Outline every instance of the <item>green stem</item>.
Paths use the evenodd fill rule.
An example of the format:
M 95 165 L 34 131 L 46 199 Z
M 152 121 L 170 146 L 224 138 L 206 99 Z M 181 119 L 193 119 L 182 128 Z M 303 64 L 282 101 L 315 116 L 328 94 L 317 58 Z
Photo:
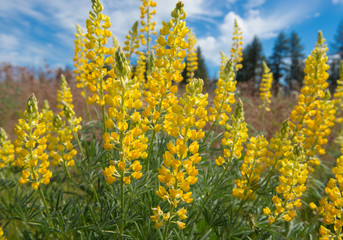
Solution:
M 45 207 L 45 210 L 48 216 L 48 218 L 50 219 L 50 215 L 50 211 L 49 211 L 47 202 L 43 193 L 40 186 L 39 185 L 38 190 L 39 194 L 42 200 Z M 50 224 L 50 220 L 49 221 Z
M 153 132 L 149 145 L 148 151 L 148 155 L 145 161 L 145 165 L 147 166 L 147 171 L 151 170 L 150 169 L 150 162 L 152 147 L 156 134 L 155 127 L 154 129 Z M 156 120 L 154 125 L 154 128 L 156 124 L 158 124 L 158 123 L 160 119 L 162 108 L 162 103 L 164 99 L 165 95 L 166 94 L 163 94 L 159 102 L 158 108 L 159 116 Z
M 92 120 L 90 113 L 89 105 L 87 101 L 87 91 L 86 93 L 87 89 L 85 86 L 84 88 L 85 98 L 84 96 L 87 112 L 87 116 L 88 114 L 89 121 L 93 121 Z
M 145 164 L 147 167 L 147 171 L 151 170 L 150 169 L 150 159 L 152 148 L 153 143 L 155 138 L 156 132 L 154 128 L 153 132 L 150 142 L 148 152 L 148 157 L 146 159 L 146 164 Z
M 210 133 L 214 127 L 218 122 L 218 120 L 215 120 L 208 131 L 207 132 L 204 138 L 203 143 L 203 145 L 206 141 Z
M 124 176 L 124 172 L 123 172 L 121 177 L 120 192 L 120 200 L 122 215 L 122 221 L 120 223 L 120 239 L 123 239 L 122 234 L 123 236 L 125 222 L 125 218 L 124 205 L 124 182 L 123 178 Z
M 76 140 L 81 154 L 83 158 L 85 157 L 84 152 L 83 152 L 81 143 L 77 133 L 73 131 L 74 136 Z M 71 126 L 73 130 L 74 126 L 74 125 L 72 124 Z
M 169 218 L 165 226 L 163 236 L 163 240 L 167 240 L 168 229 L 171 222 L 171 218 Z M 172 212 L 174 208 L 173 204 L 172 206 L 171 204 L 170 207 L 169 212 L 172 217 Z
M 264 133 L 263 132 L 264 130 L 263 129 L 263 125 L 265 117 L 266 108 L 264 107 L 263 107 L 261 119 L 260 132 Z

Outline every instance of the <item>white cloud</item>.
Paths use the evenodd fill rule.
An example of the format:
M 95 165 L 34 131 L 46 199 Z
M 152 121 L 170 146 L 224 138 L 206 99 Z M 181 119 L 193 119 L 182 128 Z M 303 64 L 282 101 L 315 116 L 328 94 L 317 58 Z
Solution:
M 246 9 L 247 8 L 250 9 L 250 8 L 254 8 L 262 6 L 266 1 L 267 0 L 248 0 L 246 4 L 244 5 Z
M 7 57 L 1 59 L 7 61 L 16 59 L 15 63 L 22 64 L 32 64 L 30 60 L 36 53 L 35 57 L 45 58 L 59 61 L 56 56 L 51 54 L 51 48 L 47 53 L 34 51 L 34 49 L 39 49 L 39 45 L 36 37 L 31 36 L 37 33 L 50 39 L 45 40 L 53 44 L 57 42 L 62 51 L 70 53 L 66 58 L 72 56 L 74 33 L 76 30 L 75 24 L 77 23 L 84 27 L 91 5 L 91 0 L 60 0 L 56 1 L 36 0 L 25 1 L 19 0 L 6 0 L 0 9 L 0 18 L 5 19 L 9 22 L 17 21 L 17 24 L 8 30 L 9 34 L 1 36 L 0 42 L 7 42 L 6 49 L 0 49 L 2 52 L 6 52 Z M 105 10 L 103 13 L 111 17 L 112 24 L 111 29 L 113 33 L 122 44 L 125 36 L 135 21 L 139 19 L 140 12 L 139 7 L 142 1 L 132 0 L 123 1 L 119 0 L 101 0 Z M 220 16 L 222 12 L 214 8 L 216 0 L 184 0 L 185 8 L 188 18 L 200 19 L 203 21 L 213 21 L 207 16 Z M 158 1 L 157 10 L 157 15 L 153 18 L 157 23 L 157 30 L 161 25 L 161 21 L 166 20 L 170 18 L 170 13 L 174 8 L 178 0 Z M 40 22 L 41 26 L 34 25 L 32 21 Z M 70 58 L 63 62 L 71 62 Z M 20 38 L 20 44 L 17 43 Z M 46 28 L 38 28 L 42 26 Z M 29 46 L 33 47 L 29 50 Z
M 307 15 L 315 10 L 316 2 L 309 6 L 310 0 L 305 0 L 300 3 L 294 0 L 292 4 L 290 3 L 278 5 L 274 9 L 270 9 L 262 13 L 262 10 L 252 9 L 248 10 L 244 16 L 239 15 L 233 11 L 228 12 L 225 16 L 223 20 L 218 26 L 219 36 L 212 38 L 208 36 L 198 39 L 199 45 L 204 52 L 205 58 L 218 65 L 220 62 L 220 57 L 219 50 L 223 51 L 227 55 L 229 55 L 232 42 L 232 35 L 234 27 L 234 20 L 236 19 L 243 32 L 243 41 L 245 45 L 251 41 L 255 35 L 262 39 L 268 39 L 276 37 L 279 32 L 287 29 L 291 26 L 305 19 Z M 213 46 L 210 49 L 204 50 L 203 49 L 208 47 L 209 45 Z M 316 16 L 313 12 L 310 16 Z M 257 1 L 261 3 L 265 1 Z
M 73 55 L 73 42 L 76 22 L 84 27 L 91 5 L 91 0 L 58 0 L 54 1 L 38 0 L 4 0 L 5 2 L 0 9 L 0 19 L 5 19 L 9 22 L 17 22 L 5 34 L 0 34 L 0 43 L 6 42 L 0 48 L 0 56 L 2 60 L 12 60 L 19 64 L 29 64 L 42 62 L 44 58 L 62 63 L 70 63 Z M 220 62 L 219 50 L 223 50 L 227 55 L 230 50 L 234 21 L 235 17 L 242 29 L 245 44 L 251 41 L 254 35 L 258 35 L 262 39 L 274 38 L 280 30 L 286 29 L 295 23 L 300 21 L 310 13 L 313 17 L 315 13 L 313 9 L 317 0 L 291 0 L 287 2 L 281 2 L 266 11 L 261 6 L 265 7 L 266 0 L 228 0 L 224 1 L 212 0 L 183 0 L 188 19 L 200 21 L 203 25 L 194 24 L 196 33 L 198 37 L 198 44 L 202 49 L 205 58 L 216 64 Z M 102 0 L 104 7 L 104 14 L 110 15 L 112 24 L 111 30 L 122 44 L 125 36 L 135 21 L 139 19 L 139 7 L 142 1 L 132 0 Z M 161 25 L 161 21 L 169 19 L 170 14 L 178 0 L 157 0 L 157 15 L 153 18 L 157 23 L 157 30 Z M 239 3 L 247 8 L 246 14 L 240 15 L 233 11 L 227 12 L 228 6 Z M 44 40 L 51 44 L 40 44 L 31 36 L 38 32 L 42 35 L 47 34 L 50 39 Z M 26 18 L 30 17 L 50 29 L 48 34 L 45 29 L 38 29 Z M 335 3 L 343 2 L 343 0 L 331 0 Z M 197 29 L 203 34 L 200 38 Z M 52 45 L 57 42 L 58 48 Z M 0 21 L 0 27 L 4 25 Z
M 343 4 L 343 0 L 332 0 L 333 4 Z

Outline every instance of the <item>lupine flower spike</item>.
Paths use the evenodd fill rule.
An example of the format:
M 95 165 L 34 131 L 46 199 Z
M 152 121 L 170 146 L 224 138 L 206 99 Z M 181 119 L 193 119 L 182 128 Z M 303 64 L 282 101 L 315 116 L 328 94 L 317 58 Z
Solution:
M 31 95 L 28 100 L 25 112 L 21 114 L 21 118 L 15 126 L 14 131 L 17 136 L 14 142 L 15 148 L 15 152 L 18 156 L 15 162 L 16 165 L 22 168 L 22 175 L 19 181 L 20 184 L 30 183 L 33 189 L 37 190 L 40 184 L 49 184 L 52 173 L 51 171 L 47 169 L 49 165 L 47 152 L 45 153 L 47 139 L 45 138 L 46 124 L 41 122 L 42 115 L 38 109 L 38 103 L 34 95 Z
M 0 128 L 0 169 L 4 167 L 9 166 L 14 160 L 14 147 L 10 140 L 9 140 L 5 131 L 3 128 Z
M 124 41 L 125 47 L 123 47 L 123 50 L 126 52 L 125 55 L 128 61 L 128 63 L 130 63 L 132 54 L 135 53 L 140 53 L 135 50 L 139 48 L 138 28 L 138 21 L 136 21 L 133 25 L 131 30 L 129 30 L 129 34 L 127 35 L 126 36 L 126 40 Z
M 316 153 L 322 155 L 326 152 L 322 147 L 322 146 L 327 143 L 327 137 L 330 133 L 335 121 L 335 114 L 334 101 L 330 99 L 330 94 L 327 89 L 328 85 L 326 81 L 328 77 L 327 69 L 328 70 L 330 66 L 326 63 L 328 58 L 326 55 L 327 47 L 321 32 L 319 32 L 316 46 L 313 50 L 311 55 L 306 60 L 304 70 L 306 74 L 304 81 L 304 85 L 301 90 L 298 100 L 298 105 L 295 106 L 290 117 L 290 127 L 294 132 L 294 137 L 295 141 L 302 144 L 306 150 L 306 157 L 310 164 L 309 166 L 311 171 L 313 171 L 311 166 L 320 164 L 320 162 L 315 155 Z
M 320 240 L 335 239 L 341 239 L 342 235 L 343 218 L 342 220 L 343 213 L 343 155 L 337 159 L 336 167 L 332 168 L 332 171 L 335 175 L 335 177 L 330 179 L 326 186 L 325 191 L 326 196 L 322 198 L 319 204 L 318 212 L 323 216 L 324 220 L 324 224 L 320 226 L 320 230 L 319 231 L 321 235 Z M 324 226 L 324 225 L 334 225 L 328 228 Z M 343 146 L 341 150 L 342 155 L 343 154 Z
M 155 49 L 156 49 L 156 58 L 152 54 L 149 59 L 149 68 L 151 68 L 151 77 L 148 77 L 147 82 L 147 89 L 149 90 L 144 92 L 145 98 L 147 105 L 142 114 L 145 118 L 149 118 L 151 115 L 151 129 L 154 131 L 151 139 L 148 152 L 147 165 L 149 170 L 149 162 L 151 149 L 156 133 L 161 130 L 161 120 L 164 113 L 176 99 L 177 85 L 173 85 L 173 81 L 177 82 L 177 83 L 182 81 L 181 71 L 185 68 L 185 64 L 183 61 L 186 56 L 186 50 L 188 47 L 188 42 L 184 39 L 188 32 L 188 29 L 185 24 L 186 13 L 183 8 L 183 3 L 179 2 L 171 13 L 172 19 L 168 22 L 162 22 L 162 25 Z
M 88 104 L 92 105 L 96 102 L 100 107 L 101 105 L 103 124 L 103 132 L 106 132 L 105 124 L 106 120 L 105 107 L 105 91 L 107 87 L 104 77 L 106 76 L 111 78 L 115 78 L 114 67 L 114 61 L 113 56 L 115 49 L 106 47 L 107 39 L 112 36 L 112 32 L 109 29 L 111 25 L 110 18 L 102 13 L 103 7 L 99 1 L 100 0 L 92 0 L 92 9 L 94 10 L 89 12 L 89 18 L 86 22 L 87 32 L 86 36 L 88 41 L 84 44 L 87 50 L 86 56 L 89 61 L 85 66 L 85 76 L 87 84 L 87 87 L 92 94 L 92 96 L 88 98 Z M 105 65 L 111 68 L 108 72 Z
M 154 9 L 157 5 L 156 1 L 150 0 L 142 0 L 142 4 L 140 7 L 141 14 L 140 16 L 141 20 L 140 22 L 142 27 L 140 30 L 141 33 L 140 38 L 142 45 L 146 45 L 146 58 L 149 59 L 150 51 L 151 34 L 156 35 L 158 34 L 155 30 L 156 21 L 152 21 L 152 17 L 156 14 L 156 9 L 152 10 L 153 7 Z M 143 36 L 145 32 L 146 36 Z M 149 68 L 149 62 L 148 64 L 148 70 Z
M 239 26 L 236 19 L 235 18 L 234 27 L 233 39 L 232 37 L 233 42 L 231 50 L 231 57 L 234 67 L 236 74 L 237 72 L 237 71 L 243 67 L 240 63 L 243 59 L 242 56 L 243 44 L 243 40 L 241 28 Z
M 273 74 L 270 70 L 264 60 L 263 63 L 263 73 L 262 78 L 259 89 L 260 93 L 260 98 L 262 102 L 260 106 L 259 107 L 267 111 L 270 111 L 269 104 L 270 106 L 271 98 L 271 90 L 273 79 Z
M 150 218 L 155 223 L 155 227 L 159 228 L 165 223 L 164 235 L 168 230 L 169 225 L 173 222 L 181 229 L 185 228 L 185 223 L 181 220 L 187 219 L 185 207 L 180 208 L 179 205 L 184 205 L 181 203 L 191 203 L 193 200 L 191 196 L 190 186 L 196 183 L 198 171 L 194 166 L 201 161 L 201 157 L 198 152 L 199 148 L 198 141 L 204 137 L 204 133 L 202 129 L 205 125 L 207 118 L 207 112 L 205 108 L 207 105 L 207 95 L 202 94 L 203 81 L 200 79 L 195 79 L 187 85 L 185 95 L 173 104 L 168 110 L 165 121 L 165 131 L 170 135 L 176 138 L 176 143 L 170 141 L 167 145 L 168 150 L 163 154 L 163 165 L 158 170 L 158 178 L 161 184 L 156 192 L 160 199 L 167 200 L 170 205 L 169 211 L 164 213 L 159 206 L 153 209 L 154 215 Z
M 187 73 L 187 79 L 189 82 L 194 78 L 195 72 L 198 68 L 198 62 L 197 53 L 195 47 L 196 41 L 195 34 L 190 31 L 189 31 L 187 35 L 188 40 L 187 59 L 186 57 L 187 65 L 187 69 L 186 67 Z

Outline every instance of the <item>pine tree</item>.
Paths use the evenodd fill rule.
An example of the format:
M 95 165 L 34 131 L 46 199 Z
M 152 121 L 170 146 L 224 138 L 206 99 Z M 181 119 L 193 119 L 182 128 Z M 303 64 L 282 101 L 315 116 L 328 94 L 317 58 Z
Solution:
M 271 58 L 270 56 L 270 61 L 271 65 L 270 66 L 273 73 L 273 74 L 275 85 L 279 84 L 281 79 L 284 75 L 284 73 L 287 69 L 287 65 L 285 61 L 289 49 L 288 44 L 288 40 L 284 32 L 280 32 L 275 42 L 275 44 L 273 50 Z
M 343 19 L 340 23 L 335 36 L 335 42 L 333 44 L 334 53 L 338 54 L 340 55 L 340 59 L 343 59 Z
M 339 69 L 340 61 L 343 60 L 343 20 L 342 20 L 339 25 L 336 33 L 334 37 L 335 41 L 332 45 L 332 50 L 333 48 L 332 54 L 329 58 L 330 69 L 329 70 L 329 79 L 328 79 L 331 85 L 332 90 L 336 88 L 337 84 L 337 80 L 339 77 Z
M 263 53 L 262 52 L 262 46 L 257 36 L 254 36 L 254 38 L 252 42 L 246 46 L 244 50 L 243 51 L 243 60 L 242 62 L 243 68 L 237 72 L 237 81 L 248 81 L 252 79 L 254 82 L 257 81 L 256 76 L 261 76 L 262 66 Z
M 300 39 L 297 33 L 293 31 L 291 34 L 289 41 L 289 56 L 291 61 L 288 75 L 286 79 L 287 81 L 288 86 L 291 90 L 293 89 L 293 85 L 292 81 L 296 81 L 296 84 L 297 82 L 299 86 L 301 86 L 304 76 L 303 70 L 304 64 L 303 65 L 304 54 L 301 52 L 304 50 L 304 46 L 300 43 Z
M 201 49 L 198 45 L 197 49 L 198 67 L 198 68 L 195 72 L 195 78 L 199 78 L 203 79 L 205 84 L 208 83 L 208 75 L 205 63 L 204 56 L 203 58 L 201 51 Z

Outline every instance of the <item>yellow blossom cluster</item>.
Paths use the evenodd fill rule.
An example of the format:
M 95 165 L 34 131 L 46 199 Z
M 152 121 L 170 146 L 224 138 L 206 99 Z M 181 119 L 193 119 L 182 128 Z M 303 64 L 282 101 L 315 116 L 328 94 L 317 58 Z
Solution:
M 64 116 L 63 107 L 64 109 L 64 104 L 68 104 L 72 109 L 74 108 L 71 91 L 70 92 L 70 88 L 67 84 L 67 82 L 65 77 L 62 73 L 60 83 L 60 88 L 57 92 L 57 103 L 56 107 L 61 110 L 59 113 L 60 116 Z
M 101 106 L 105 105 L 104 96 L 104 90 L 106 89 L 106 85 L 104 81 L 104 77 L 108 74 L 112 77 L 115 77 L 113 71 L 106 72 L 105 64 L 113 68 L 114 61 L 113 56 L 114 52 L 114 48 L 110 48 L 106 47 L 107 39 L 113 35 L 109 29 L 111 25 L 110 20 L 108 16 L 102 14 L 103 7 L 99 1 L 100 0 L 92 0 L 92 9 L 94 10 L 89 12 L 89 19 L 86 20 L 87 33 L 86 36 L 87 42 L 86 40 L 85 46 L 87 50 L 86 57 L 88 59 L 88 63 L 84 65 L 85 73 L 85 78 L 87 83 L 87 87 L 92 94 L 92 96 L 88 98 L 88 104 L 93 104 L 96 102 Z M 103 113 L 103 118 L 105 121 L 105 117 Z
M 229 58 L 221 51 L 220 50 L 221 60 L 221 61 L 219 73 L 221 75 L 224 70 L 224 69 L 226 65 L 229 60 Z
M 236 85 L 234 67 L 232 60 L 228 60 L 223 70 L 220 75 L 220 77 L 217 82 L 217 89 L 215 89 L 214 106 L 209 109 L 210 114 L 209 119 L 215 123 L 219 122 L 220 125 L 224 126 L 229 118 L 228 114 L 232 111 L 231 105 L 235 103 L 235 99 L 234 94 L 236 90 Z
M 112 161 L 109 167 L 106 167 L 103 172 L 108 183 L 112 184 L 118 177 L 128 185 L 131 183 L 131 177 L 138 180 L 142 175 L 141 171 L 142 167 L 138 159 L 147 157 L 146 149 L 148 140 L 144 134 L 149 128 L 138 110 L 142 107 L 141 94 L 139 87 L 140 86 L 135 77 L 132 79 L 129 78 L 130 68 L 123 52 L 119 49 L 115 54 L 116 67 L 115 69 L 116 79 L 111 78 L 107 79 L 110 83 L 108 89 L 109 94 L 105 96 L 105 102 L 109 107 L 107 113 L 108 117 L 105 124 L 107 131 L 103 134 L 104 146 L 105 150 L 110 151 L 114 148 L 120 152 L 120 158 Z
M 236 107 L 235 112 L 232 116 L 231 124 L 227 123 L 225 126 L 226 130 L 224 134 L 224 138 L 222 140 L 222 144 L 224 148 L 223 153 L 224 159 L 221 155 L 215 161 L 215 163 L 220 166 L 224 166 L 225 170 L 229 166 L 230 166 L 234 158 L 240 159 L 243 149 L 243 145 L 247 140 L 248 136 L 248 132 L 247 125 L 245 121 L 244 116 L 243 105 L 241 101 L 239 100 Z M 227 164 L 227 166 L 224 165 Z
M 198 62 L 197 53 L 195 47 L 196 41 L 195 34 L 190 31 L 189 31 L 187 35 L 188 42 L 187 57 L 186 59 L 187 63 L 187 68 L 186 66 L 187 74 L 187 80 L 190 81 L 194 78 L 195 71 L 198 69 Z
M 340 70 L 339 79 L 337 81 L 337 87 L 335 91 L 334 97 L 336 100 L 340 108 L 340 111 L 342 111 L 343 107 L 343 60 L 341 60 L 340 63 Z M 343 120 L 341 117 L 340 119 L 339 117 L 338 122 L 342 122 Z
M 304 85 L 299 96 L 297 105 L 296 105 L 291 113 L 290 120 L 291 118 L 290 125 L 294 132 L 294 137 L 295 141 L 302 144 L 306 150 L 307 160 L 313 165 L 321 164 L 315 156 L 316 153 L 324 155 L 325 151 L 321 146 L 327 143 L 326 137 L 330 132 L 330 128 L 334 125 L 335 117 L 334 101 L 330 100 L 329 92 L 325 89 L 329 86 L 326 81 L 328 77 L 327 71 L 329 68 L 326 55 L 327 47 L 321 32 L 319 32 L 316 46 L 309 57 L 306 59 L 304 72 L 306 73 L 304 81 Z
M 150 45 L 151 39 L 150 34 L 157 35 L 157 33 L 155 30 L 156 21 L 151 22 L 152 17 L 156 14 L 156 10 L 151 10 L 151 8 L 155 8 L 157 5 L 156 1 L 150 0 L 142 0 L 142 4 L 140 7 L 141 16 L 140 14 L 141 21 L 140 22 L 142 26 L 140 30 L 141 33 L 140 38 L 142 45 L 146 45 L 147 47 L 146 52 L 149 57 L 150 49 Z M 145 32 L 146 33 L 146 37 L 142 34 Z
M 268 156 L 267 163 L 266 163 L 268 167 L 270 166 L 273 168 L 269 171 L 272 172 L 280 166 L 279 162 L 283 157 L 287 157 L 287 154 L 291 151 L 293 147 L 291 143 L 290 136 L 289 121 L 284 121 L 282 124 L 281 129 L 276 133 L 274 137 L 271 138 L 269 145 L 269 151 Z
M 282 217 L 287 222 L 293 219 L 296 215 L 296 208 L 299 208 L 302 204 L 300 199 L 302 195 L 306 189 L 306 181 L 309 173 L 304 149 L 299 145 L 292 141 L 291 147 L 285 146 L 289 151 L 284 150 L 282 159 L 278 160 L 277 167 L 279 174 L 279 184 L 276 188 L 277 195 L 274 195 L 272 199 L 275 209 L 273 213 L 268 207 L 263 209 L 264 214 L 269 215 L 269 224 L 271 224 Z
M 260 93 L 260 99 L 262 100 L 262 104 L 258 107 L 265 109 L 266 111 L 270 111 L 269 104 L 270 106 L 271 100 L 271 89 L 273 81 L 273 74 L 270 70 L 270 69 L 265 62 L 264 60 L 263 62 L 263 73 L 262 78 L 259 89 Z
M 77 88 L 82 88 L 85 90 L 82 90 L 81 94 L 85 99 L 86 97 L 86 89 L 85 70 L 84 68 L 88 61 L 86 57 L 86 51 L 85 44 L 87 40 L 86 41 L 84 30 L 78 24 L 77 27 L 77 33 L 75 34 L 74 47 L 74 59 L 73 57 L 74 65 L 74 69 L 76 85 Z
M 231 50 L 231 59 L 233 62 L 235 72 L 236 72 L 243 67 L 240 63 L 243 59 L 242 56 L 243 44 L 242 40 L 243 40 L 241 28 L 239 26 L 236 19 L 235 18 L 234 27 L 233 39 L 232 37 L 233 42 Z
M 14 164 L 22 169 L 22 175 L 19 181 L 20 184 L 25 184 L 30 182 L 34 190 L 38 190 L 40 183 L 49 184 L 52 172 L 46 168 L 49 166 L 48 158 L 48 154 L 45 152 L 47 140 L 45 136 L 46 126 L 44 122 L 41 122 L 42 116 L 38 109 L 38 104 L 34 95 L 31 95 L 28 100 L 25 112 L 24 112 L 16 125 L 15 124 L 14 132 L 17 136 L 14 142 L 15 152 L 18 155 Z
M 2 168 L 6 166 L 6 165 L 10 165 L 15 159 L 14 154 L 14 147 L 10 140 L 9 140 L 7 135 L 4 129 L 2 128 L 0 128 L 0 168 Z
M 335 178 L 330 178 L 330 179 L 326 186 L 325 191 L 326 196 L 322 198 L 320 202 L 319 201 L 320 207 L 318 208 L 318 212 L 323 215 L 324 219 L 324 225 L 333 225 L 333 232 L 327 228 L 321 225 L 320 230 L 320 234 L 322 235 L 320 239 L 324 240 L 329 239 L 339 239 L 342 237 L 342 233 L 343 219 L 342 220 L 343 212 L 343 196 L 342 198 L 343 192 L 343 154 L 337 159 L 336 166 L 331 170 L 335 174 Z M 341 148 L 341 153 L 343 153 L 343 148 Z
M 125 47 L 123 47 L 123 50 L 126 52 L 125 55 L 128 60 L 129 64 L 130 63 L 132 54 L 135 53 L 139 54 L 139 52 L 135 50 L 139 48 L 139 44 L 138 27 L 138 21 L 136 21 L 133 25 L 131 30 L 129 30 L 129 34 L 126 35 L 126 40 L 124 41 Z
M 48 139 L 49 144 L 48 146 L 49 154 L 52 159 L 52 165 L 56 166 L 60 164 L 64 166 L 75 166 L 74 158 L 77 153 L 73 146 L 71 142 L 73 139 L 73 135 L 72 130 L 70 126 L 66 126 L 66 122 L 58 115 L 53 115 L 52 125 Z
M 184 37 L 188 34 L 188 29 L 185 25 L 186 14 L 183 8 L 183 3 L 179 2 L 171 13 L 172 19 L 168 22 L 162 22 L 163 25 L 155 46 L 156 54 L 156 59 L 151 54 L 152 61 L 150 66 L 152 70 L 151 72 L 151 76 L 148 76 L 146 88 L 148 90 L 144 92 L 145 101 L 148 103 L 142 114 L 145 118 L 151 116 L 151 122 L 154 133 L 161 130 L 160 120 L 161 116 L 170 105 L 171 102 L 175 101 L 175 94 L 177 91 L 177 86 L 173 85 L 173 81 L 178 82 L 182 81 L 181 71 L 185 68 L 185 63 L 182 62 L 186 55 L 186 51 L 188 44 Z
M 54 113 L 53 112 L 50 108 L 48 100 L 44 100 L 42 110 L 41 108 L 42 118 L 42 123 L 43 121 L 46 125 L 47 131 L 49 132 L 52 126 L 52 121 Z
M 267 156 L 268 152 L 267 148 L 268 142 L 263 135 L 258 135 L 260 136 L 250 138 L 250 142 L 247 146 L 247 150 L 240 169 L 241 174 L 241 178 L 235 180 L 236 186 L 233 190 L 232 195 L 243 200 L 251 199 L 253 200 L 256 198 L 255 193 L 259 186 L 261 174 L 267 167 Z
M 201 140 L 204 136 L 202 129 L 205 125 L 207 118 L 207 112 L 205 108 L 207 105 L 207 95 L 202 94 L 203 81 L 200 79 L 193 79 L 186 87 L 186 92 L 183 97 L 173 103 L 166 114 L 164 127 L 166 132 L 177 139 L 174 144 L 171 140 L 167 145 L 167 150 L 163 156 L 163 165 L 158 170 L 158 178 L 161 185 L 156 193 L 161 198 L 168 201 L 170 208 L 167 213 L 163 213 L 160 207 L 153 209 L 154 215 L 150 217 L 152 221 L 156 222 L 155 228 L 161 227 L 165 221 L 168 226 L 175 216 L 180 219 L 175 223 L 182 230 L 186 224 L 180 221 L 186 218 L 186 208 L 176 209 L 181 202 L 188 203 L 192 202 L 190 186 L 196 183 L 198 171 L 194 166 L 201 161 L 201 157 L 198 152 L 199 148 L 198 140 Z

